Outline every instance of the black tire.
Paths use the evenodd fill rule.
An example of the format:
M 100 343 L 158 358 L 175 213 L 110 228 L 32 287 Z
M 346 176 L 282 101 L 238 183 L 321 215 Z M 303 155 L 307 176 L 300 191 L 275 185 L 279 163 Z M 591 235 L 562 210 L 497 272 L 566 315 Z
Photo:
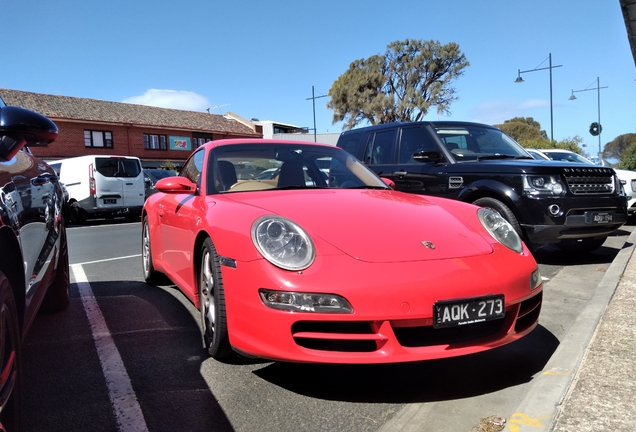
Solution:
M 227 323 L 226 309 L 223 283 L 219 258 L 212 241 L 208 238 L 204 241 L 201 251 L 201 263 L 198 276 L 198 285 L 202 330 L 204 344 L 210 356 L 220 361 L 234 360 L 236 356 L 230 345 Z
M 520 225 L 516 217 L 510 208 L 505 204 L 497 199 L 488 197 L 484 197 L 476 200 L 472 204 L 482 207 L 490 209 L 498 213 L 511 224 L 519 236 L 523 238 L 523 233 L 521 229 Z
M 82 224 L 86 221 L 86 217 L 85 212 L 81 207 L 78 202 L 73 202 L 70 206 L 70 219 L 72 223 L 77 224 Z
M 0 367 L 3 372 L 0 376 L 0 400 L 2 404 L 0 414 L 0 430 L 19 431 L 22 425 L 21 410 L 21 376 L 22 372 L 21 357 L 21 339 L 20 326 L 13 291 L 10 283 L 4 274 L 0 271 L 0 336 L 3 342 L 0 357 Z
M 144 279 L 149 285 L 160 285 L 169 282 L 168 278 L 162 273 L 155 270 L 152 260 L 150 234 L 147 216 L 142 222 L 142 267 Z
M 59 312 L 67 309 L 70 302 L 70 287 L 69 266 L 68 245 L 65 225 L 62 221 L 59 228 L 60 244 L 58 263 L 54 280 L 47 290 L 39 311 L 45 313 Z
M 591 252 L 599 248 L 603 245 L 607 238 L 607 236 L 602 237 L 594 238 L 575 239 L 571 239 L 563 240 L 556 244 L 557 247 L 563 251 L 574 254 L 582 254 Z

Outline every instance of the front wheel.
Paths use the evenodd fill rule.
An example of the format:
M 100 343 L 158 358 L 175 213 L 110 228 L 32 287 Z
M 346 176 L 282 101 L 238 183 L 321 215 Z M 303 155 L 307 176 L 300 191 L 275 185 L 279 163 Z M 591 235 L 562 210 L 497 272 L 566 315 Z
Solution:
M 517 219 L 511 209 L 505 204 L 497 199 L 488 197 L 484 197 L 476 200 L 472 204 L 482 207 L 493 210 L 501 215 L 504 219 L 510 223 L 519 236 L 523 238 L 523 234 L 519 223 Z
M 2 373 L 0 377 L 0 430 L 13 431 L 20 430 L 21 426 L 21 347 L 20 326 L 13 291 L 10 283 L 4 274 L 0 271 L 0 337 L 2 341 L 0 345 L 0 366 Z
M 152 259 L 151 250 L 151 243 L 149 225 L 147 216 L 142 221 L 142 268 L 144 280 L 151 285 L 159 285 L 164 282 L 167 282 L 167 278 L 161 273 L 155 270 Z
M 201 251 L 201 262 L 198 280 L 199 304 L 204 344 L 210 356 L 221 361 L 227 361 L 235 356 L 230 344 L 228 332 L 225 300 L 223 283 L 218 255 L 211 240 L 207 238 L 204 242 Z

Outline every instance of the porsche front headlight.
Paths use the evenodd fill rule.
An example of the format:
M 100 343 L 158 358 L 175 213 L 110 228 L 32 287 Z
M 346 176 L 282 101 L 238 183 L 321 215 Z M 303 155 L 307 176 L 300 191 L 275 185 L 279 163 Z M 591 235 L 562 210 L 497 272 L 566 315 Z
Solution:
M 315 256 L 315 249 L 313 243 L 305 231 L 299 226 L 290 220 L 277 216 L 265 216 L 256 220 L 252 226 L 251 235 L 254 244 L 258 251 L 269 261 L 273 264 L 283 269 L 296 271 L 305 269 L 313 263 Z
M 493 238 L 510 249 L 518 253 L 523 252 L 523 245 L 520 237 L 510 223 L 501 216 L 500 214 L 493 210 L 485 208 L 480 208 L 477 212 L 479 220 L 486 230 L 490 233 Z

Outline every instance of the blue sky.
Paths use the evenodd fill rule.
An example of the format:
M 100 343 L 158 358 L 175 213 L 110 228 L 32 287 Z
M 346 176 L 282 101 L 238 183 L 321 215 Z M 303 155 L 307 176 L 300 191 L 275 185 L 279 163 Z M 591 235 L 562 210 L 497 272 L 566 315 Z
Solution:
M 552 54 L 552 74 L 554 139 L 582 137 L 590 154 L 598 150 L 598 138 L 588 134 L 589 125 L 598 119 L 598 91 L 577 92 L 575 101 L 568 100 L 573 90 L 594 89 L 600 79 L 600 108 L 603 144 L 624 133 L 635 133 L 636 70 L 618 0 L 450 0 L 440 1 L 418 0 L 321 0 L 221 1 L 211 0 L 106 0 L 0 0 L 3 19 L 1 88 L 121 102 L 131 102 L 222 114 L 229 110 L 247 119 L 270 120 L 313 128 L 312 85 L 316 96 L 327 95 L 332 83 L 347 70 L 352 61 L 385 52 L 388 43 L 409 38 L 457 43 L 471 64 L 454 84 L 459 98 L 451 107 L 452 114 L 443 119 L 478 121 L 493 124 L 518 116 L 535 118 L 550 136 L 550 70 L 540 70 L 523 74 L 524 83 L 514 84 L 518 71 L 548 67 L 548 55 Z M 332 111 L 324 107 L 329 98 L 315 99 L 316 128 L 318 133 L 342 131 L 342 123 L 332 124 Z M 438 119 L 433 109 L 425 119 Z

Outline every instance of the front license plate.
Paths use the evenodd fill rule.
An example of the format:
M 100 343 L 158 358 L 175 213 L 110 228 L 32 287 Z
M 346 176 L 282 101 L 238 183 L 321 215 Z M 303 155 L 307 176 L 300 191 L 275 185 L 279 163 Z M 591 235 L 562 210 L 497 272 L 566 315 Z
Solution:
M 490 296 L 439 301 L 435 303 L 433 307 L 434 323 L 434 328 L 441 328 L 471 324 L 502 318 L 505 316 L 504 295 L 492 295 Z
M 604 224 L 613 222 L 613 213 L 601 212 L 591 212 L 588 217 L 588 221 L 593 224 Z
M 104 204 L 116 204 L 117 202 L 117 200 L 115 199 L 104 199 Z

